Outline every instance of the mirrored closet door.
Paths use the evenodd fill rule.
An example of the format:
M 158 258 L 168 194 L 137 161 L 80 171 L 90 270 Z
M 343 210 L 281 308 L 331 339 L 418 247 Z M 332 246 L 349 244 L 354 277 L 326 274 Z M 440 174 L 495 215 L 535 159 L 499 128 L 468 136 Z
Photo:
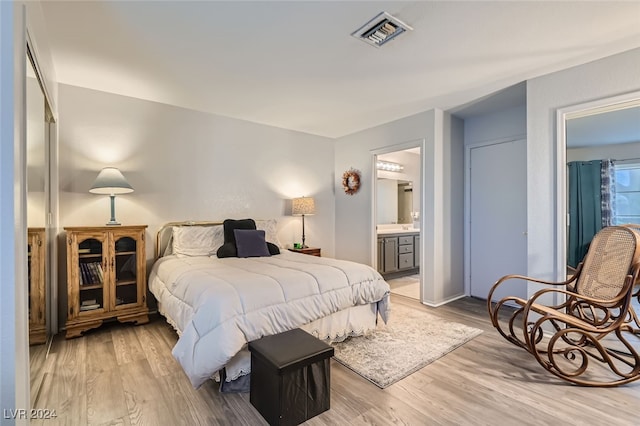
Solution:
M 47 338 L 46 325 L 46 289 L 45 282 L 46 272 L 45 252 L 46 248 L 45 231 L 45 160 L 46 139 L 45 118 L 45 98 L 42 92 L 32 63 L 27 56 L 26 100 L 27 124 L 26 128 L 27 190 L 28 259 L 29 305 L 29 341 L 30 345 L 45 343 Z
M 49 126 L 52 121 L 52 116 L 33 55 L 29 45 L 27 45 L 26 70 L 26 146 L 27 228 L 27 270 L 30 359 L 30 390 L 32 407 L 37 403 L 37 397 L 45 375 L 47 353 L 51 336 L 48 318 L 51 318 L 51 287 L 48 260 L 48 236 L 47 215 L 49 203 L 49 180 L 48 153 L 50 148 L 49 139 Z

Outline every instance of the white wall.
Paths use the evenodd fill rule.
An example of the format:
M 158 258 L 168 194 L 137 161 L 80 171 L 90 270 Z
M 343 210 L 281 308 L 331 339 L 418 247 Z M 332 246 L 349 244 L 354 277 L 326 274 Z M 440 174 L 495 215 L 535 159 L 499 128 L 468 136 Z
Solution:
M 557 259 L 558 250 L 564 250 L 564 247 L 558 247 L 559 235 L 556 204 L 557 171 L 556 156 L 557 149 L 556 132 L 556 109 L 622 94 L 640 89 L 640 49 L 634 49 L 629 51 L 586 64 L 533 79 L 527 82 L 527 140 L 528 184 L 527 193 L 528 215 L 528 274 L 544 279 L 558 279 L 564 275 L 564 265 L 559 265 Z
M 147 233 L 147 257 L 149 266 L 152 261 L 156 231 L 165 223 L 172 221 L 197 220 L 222 220 L 232 218 L 279 219 L 279 242 L 290 245 L 301 240 L 301 218 L 290 216 L 291 198 L 302 196 L 315 196 L 316 214 L 305 219 L 306 240 L 308 245 L 322 248 L 322 256 L 334 256 L 334 205 L 333 180 L 334 142 L 330 139 L 127 97 L 66 85 L 59 85 L 60 122 L 60 226 L 104 225 L 109 219 L 109 196 L 89 194 L 89 189 L 101 168 L 107 166 L 119 167 L 136 192 L 116 197 L 116 219 L 125 224 L 145 224 L 149 226 Z M 66 312 L 66 296 L 61 285 L 61 313 Z
M 623 160 L 627 159 L 640 158 L 640 140 L 639 142 L 635 142 L 619 144 L 601 145 L 590 147 L 567 149 L 566 156 L 566 162 L 577 161 L 584 161 L 606 159 Z
M 463 246 L 463 123 L 438 110 L 431 110 L 340 138 L 336 143 L 336 257 L 372 265 L 373 255 L 374 227 L 372 223 L 372 188 L 374 175 L 372 154 L 405 149 L 402 145 L 413 141 L 424 140 L 421 152 L 423 164 L 422 179 L 420 183 L 423 198 L 421 209 L 421 262 L 424 302 L 431 305 L 437 305 L 462 295 L 464 291 L 462 270 Z M 341 186 L 342 173 L 352 167 L 362 172 L 362 185 L 360 191 L 354 195 L 346 195 Z
M 443 237 L 442 250 L 444 254 L 443 283 L 441 289 L 442 293 L 434 298 L 440 303 L 451 300 L 464 295 L 464 165 L 464 121 L 445 113 L 444 118 L 444 166 L 443 229 Z
M 434 111 L 428 111 L 337 139 L 335 147 L 335 181 L 336 225 L 335 229 L 336 239 L 336 257 L 371 265 L 373 259 L 371 258 L 374 227 L 372 221 L 373 179 L 377 175 L 372 163 L 372 151 L 412 141 L 427 139 L 427 145 L 433 146 L 434 132 Z M 361 186 L 359 192 L 350 196 L 344 192 L 341 183 L 342 173 L 353 167 L 361 172 Z
M 466 118 L 464 121 L 464 142 L 465 146 L 494 141 L 510 139 L 510 138 L 517 139 L 526 138 L 526 130 L 527 115 L 526 104 L 493 112 L 489 114 Z

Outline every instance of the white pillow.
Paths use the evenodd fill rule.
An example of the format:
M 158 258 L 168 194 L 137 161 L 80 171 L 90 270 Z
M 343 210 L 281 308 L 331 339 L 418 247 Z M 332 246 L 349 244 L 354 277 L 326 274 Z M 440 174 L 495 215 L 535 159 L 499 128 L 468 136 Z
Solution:
M 256 220 L 256 229 L 265 231 L 265 239 L 266 241 L 274 244 L 280 248 L 283 248 L 277 236 L 277 219 L 270 219 L 268 220 Z
M 214 226 L 182 226 L 173 228 L 172 237 L 173 253 L 179 256 L 207 256 L 214 255 L 217 251 L 219 247 L 224 243 L 223 225 L 216 225 Z

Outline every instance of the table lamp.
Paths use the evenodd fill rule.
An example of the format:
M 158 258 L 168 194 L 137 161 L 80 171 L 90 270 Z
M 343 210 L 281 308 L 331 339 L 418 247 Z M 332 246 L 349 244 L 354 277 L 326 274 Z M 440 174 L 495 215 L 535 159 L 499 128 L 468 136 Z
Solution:
M 292 201 L 292 216 L 302 216 L 302 248 L 306 248 L 305 241 L 305 220 L 304 222 L 305 215 L 311 215 L 315 214 L 315 203 L 313 197 L 302 197 L 298 198 L 294 198 Z
M 90 192 L 96 194 L 106 194 L 110 195 L 111 219 L 106 225 L 120 225 L 120 223 L 115 220 L 115 194 L 121 194 L 130 193 L 134 191 L 118 168 L 111 167 L 106 167 L 101 170 L 89 191 Z

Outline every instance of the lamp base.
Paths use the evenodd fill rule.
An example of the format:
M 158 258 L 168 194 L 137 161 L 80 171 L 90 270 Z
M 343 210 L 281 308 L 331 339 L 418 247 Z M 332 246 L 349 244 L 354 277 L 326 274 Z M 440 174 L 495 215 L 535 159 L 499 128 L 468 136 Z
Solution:
M 121 223 L 117 222 L 115 218 L 115 195 L 111 193 L 110 198 L 110 212 L 111 214 L 110 221 L 105 225 L 110 226 L 114 226 L 121 225 Z
M 306 215 L 302 214 L 302 247 L 303 249 L 308 247 L 305 243 L 306 238 L 305 237 L 305 216 Z

